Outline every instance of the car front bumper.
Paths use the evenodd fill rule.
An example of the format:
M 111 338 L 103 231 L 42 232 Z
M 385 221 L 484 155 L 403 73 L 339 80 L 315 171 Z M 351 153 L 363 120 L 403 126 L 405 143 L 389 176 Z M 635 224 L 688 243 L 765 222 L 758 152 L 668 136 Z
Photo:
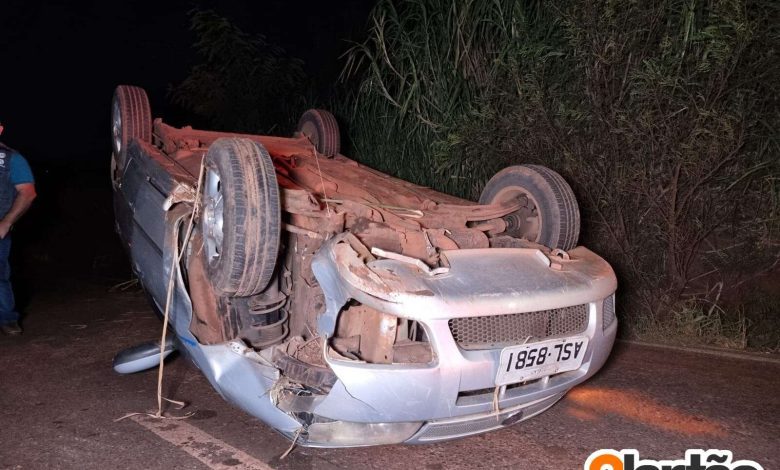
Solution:
M 433 350 L 434 360 L 428 364 L 376 364 L 340 359 L 325 352 L 325 359 L 339 380 L 325 399 L 313 410 L 313 414 L 327 419 L 357 423 L 420 423 L 420 429 L 403 441 L 413 443 L 451 439 L 499 428 L 528 418 L 551 406 L 574 386 L 588 379 L 603 366 L 613 346 L 617 328 L 613 310 L 604 324 L 604 309 L 614 309 L 612 296 L 617 286 L 614 273 L 607 263 L 584 247 L 572 250 L 569 262 L 560 263 L 533 249 L 495 249 L 446 252 L 449 268 L 445 273 L 433 274 L 403 261 L 382 259 L 366 262 L 347 248 L 338 248 L 340 240 L 333 240 L 321 248 L 312 265 L 327 299 L 327 310 L 320 318 L 320 335 L 331 337 L 340 308 L 352 298 L 383 312 L 418 321 L 425 329 Z M 496 387 L 496 380 L 502 348 L 469 350 L 458 347 L 448 322 L 453 318 L 530 312 L 582 304 L 587 305 L 587 326 L 576 335 L 588 337 L 588 346 L 579 368 L 510 387 Z

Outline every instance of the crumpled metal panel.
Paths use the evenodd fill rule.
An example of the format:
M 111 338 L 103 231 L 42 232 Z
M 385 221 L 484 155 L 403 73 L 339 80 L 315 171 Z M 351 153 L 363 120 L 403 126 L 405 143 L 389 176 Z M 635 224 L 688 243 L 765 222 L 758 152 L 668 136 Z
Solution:
M 171 324 L 180 342 L 183 352 L 188 355 L 222 397 L 248 413 L 261 419 L 269 425 L 282 432 L 294 433 L 301 426 L 299 422 L 276 407 L 272 401 L 270 390 L 279 379 L 279 370 L 269 365 L 262 364 L 258 358 L 255 359 L 227 343 L 212 345 L 201 345 L 189 330 L 192 319 L 192 305 L 179 269 L 175 274 L 175 286 L 170 313 Z M 172 262 L 177 253 L 178 229 L 190 212 L 192 206 L 181 204 L 176 206 L 168 212 L 166 226 L 170 228 L 167 233 L 163 261 L 165 286 L 170 275 Z
M 492 399 L 457 405 L 459 391 L 477 390 L 494 386 L 501 349 L 466 351 L 459 348 L 452 337 L 448 323 L 449 318 L 479 315 L 494 315 L 556 308 L 588 303 L 588 326 L 584 333 L 590 341 L 580 369 L 524 386 L 523 393 L 499 400 L 499 408 L 517 406 L 567 391 L 595 373 L 605 362 L 615 338 L 615 327 L 602 332 L 600 319 L 602 300 L 616 290 L 616 280 L 609 265 L 587 249 L 578 248 L 570 252 L 573 260 L 560 270 L 554 270 L 539 250 L 511 249 L 463 250 L 445 253 L 450 263 L 450 272 L 436 276 L 424 273 L 414 266 L 397 260 L 376 260 L 350 250 L 349 234 L 341 234 L 326 242 L 314 257 L 312 267 L 326 298 L 326 310 L 318 320 L 319 333 L 331 338 L 340 309 L 351 298 L 378 310 L 419 321 L 426 331 L 435 355 L 434 363 L 424 365 L 381 365 L 336 359 L 326 354 L 326 361 L 341 381 L 313 412 L 327 418 L 361 422 L 391 422 L 440 419 L 486 412 L 493 408 Z
M 571 261 L 556 261 L 563 266 L 560 270 L 552 269 L 541 251 L 534 249 L 506 248 L 468 249 L 443 252 L 451 267 L 447 273 L 429 276 L 413 265 L 398 260 L 382 259 L 365 263 L 356 255 L 345 254 L 345 237 L 337 236 L 327 242 L 314 257 L 312 267 L 327 297 L 335 299 L 346 293 L 362 302 L 361 297 L 369 297 L 384 301 L 389 310 L 381 310 L 414 320 L 446 319 L 479 315 L 494 315 L 535 311 L 584 304 L 607 296 L 616 290 L 617 284 L 613 270 L 605 261 L 586 248 L 580 247 L 570 251 Z M 321 322 L 320 333 L 332 336 L 337 310 L 329 308 Z

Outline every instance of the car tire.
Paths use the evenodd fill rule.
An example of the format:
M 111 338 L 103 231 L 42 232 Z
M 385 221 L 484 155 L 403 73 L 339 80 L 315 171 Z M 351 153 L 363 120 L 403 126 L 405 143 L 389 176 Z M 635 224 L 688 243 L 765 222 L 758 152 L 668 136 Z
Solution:
M 205 157 L 205 177 L 202 190 L 201 228 L 204 237 L 208 276 L 216 292 L 221 295 L 245 297 L 256 294 L 264 290 L 273 276 L 280 246 L 280 208 L 279 189 L 273 162 L 268 152 L 261 144 L 245 138 L 220 138 L 211 145 Z
M 580 215 L 577 201 L 571 187 L 557 172 L 540 165 L 518 165 L 503 169 L 491 178 L 486 185 L 479 199 L 480 204 L 489 204 L 519 198 L 526 204 L 523 208 L 504 217 L 507 224 L 507 233 L 512 236 L 529 240 L 553 248 L 568 250 L 576 247 L 580 230 Z
M 303 114 L 298 123 L 297 130 L 311 141 L 317 152 L 330 158 L 336 156 L 340 151 L 340 133 L 337 121 L 331 113 L 325 110 L 319 109 L 309 109 Z
M 122 171 L 126 160 L 127 147 L 132 139 L 137 139 L 148 143 L 152 142 L 152 123 L 151 110 L 146 92 L 142 88 L 128 85 L 121 85 L 116 87 L 112 102 L 112 144 L 114 163 L 117 171 Z

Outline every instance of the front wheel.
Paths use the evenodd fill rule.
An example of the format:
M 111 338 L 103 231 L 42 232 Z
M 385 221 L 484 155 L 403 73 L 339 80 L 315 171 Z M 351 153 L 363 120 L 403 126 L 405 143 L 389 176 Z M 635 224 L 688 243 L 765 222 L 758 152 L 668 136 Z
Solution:
M 201 219 L 207 263 L 207 272 L 215 291 L 223 295 L 244 297 L 259 293 L 266 288 L 273 275 L 279 251 L 280 237 L 280 210 L 279 190 L 273 162 L 266 149 L 260 144 L 248 139 L 234 138 L 220 138 L 211 145 L 205 157 L 206 172 L 202 190 L 202 212 Z
M 507 232 L 510 236 L 526 239 L 553 248 L 568 250 L 576 247 L 580 230 L 580 215 L 577 201 L 571 187 L 557 172 L 540 165 L 519 165 L 506 168 L 495 175 L 488 181 L 479 199 L 480 204 L 488 204 L 513 200 L 519 200 L 523 207 L 504 217 L 507 225 Z

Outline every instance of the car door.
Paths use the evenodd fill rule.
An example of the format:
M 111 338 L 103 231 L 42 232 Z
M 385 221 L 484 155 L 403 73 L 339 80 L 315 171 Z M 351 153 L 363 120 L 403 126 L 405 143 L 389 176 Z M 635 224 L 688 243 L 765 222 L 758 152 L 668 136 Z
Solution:
M 159 309 L 165 303 L 166 283 L 163 266 L 163 245 L 165 238 L 165 216 L 164 203 L 168 195 L 166 188 L 172 187 L 172 177 L 134 140 L 128 147 L 124 170 L 115 191 L 115 213 L 117 229 L 129 252 L 132 269 Z

